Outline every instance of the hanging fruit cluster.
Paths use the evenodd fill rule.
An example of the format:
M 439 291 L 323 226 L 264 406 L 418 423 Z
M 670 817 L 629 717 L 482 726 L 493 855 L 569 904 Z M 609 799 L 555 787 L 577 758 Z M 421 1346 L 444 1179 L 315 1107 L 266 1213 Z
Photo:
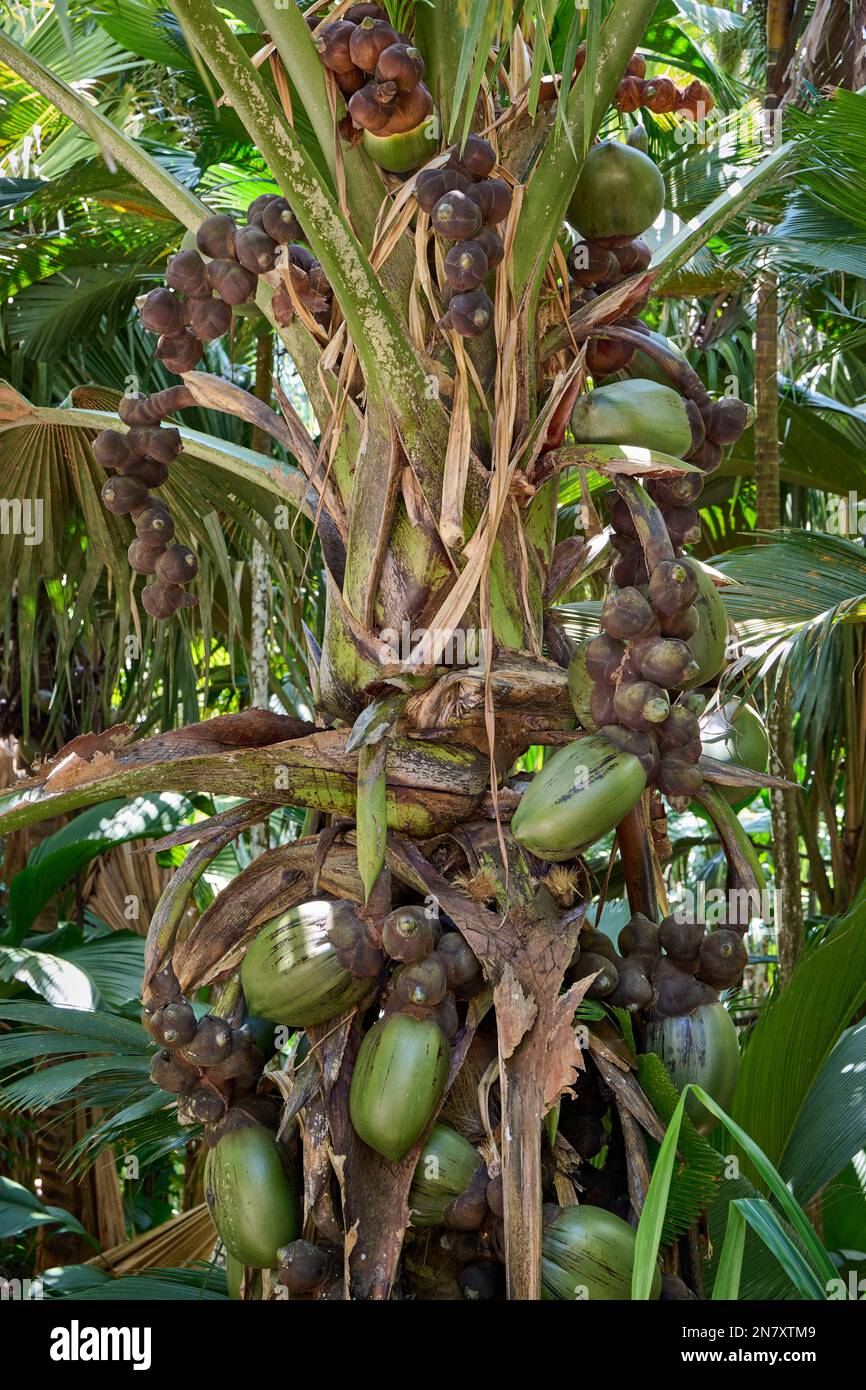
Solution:
M 180 374 L 193 370 L 202 357 L 202 343 L 222 337 L 232 325 L 232 308 L 254 299 L 259 276 L 278 270 L 282 280 L 271 299 L 275 320 L 283 327 L 293 319 L 296 299 L 323 328 L 331 318 L 332 294 L 321 267 L 308 248 L 296 240 L 302 233 L 285 197 L 266 193 L 253 200 L 247 211 L 247 224 L 239 227 L 230 217 L 219 213 L 203 220 L 196 234 L 197 249 L 182 250 L 168 259 L 165 286 L 152 289 L 139 304 L 141 321 L 146 330 L 159 335 L 156 353 L 168 369 Z M 175 526 L 166 502 L 151 497 L 149 489 L 160 487 L 168 479 L 169 465 L 182 449 L 177 428 L 160 428 L 163 421 L 177 410 L 194 402 L 182 386 L 147 396 L 137 392 L 123 397 L 117 409 L 122 422 L 130 427 L 126 435 L 108 428 L 94 439 L 93 450 L 97 463 L 118 473 L 102 487 L 102 501 L 111 512 L 132 515 L 137 534 L 127 553 L 133 572 L 156 577 L 141 591 L 144 610 L 157 621 L 170 618 L 182 607 L 195 605 L 197 599 L 182 588 L 198 573 L 198 561 L 188 546 L 171 542 Z
M 348 98 L 348 110 L 353 124 L 364 132 L 365 147 L 377 163 L 392 172 L 402 173 L 421 164 L 430 156 L 432 135 L 426 126 L 433 112 L 432 96 L 422 80 L 425 66 L 420 53 L 408 36 L 393 29 L 384 10 L 378 5 L 352 5 L 341 17 L 315 30 L 314 43 L 324 66 L 331 72 L 340 91 Z
M 570 977 L 577 980 L 598 973 L 588 989 L 588 996 L 634 1012 L 646 1013 L 652 1022 L 694 1013 L 701 1006 L 718 1004 L 718 991 L 738 985 L 748 959 L 743 939 L 745 929 L 721 928 L 706 932 L 703 925 L 686 922 L 673 914 L 657 924 L 641 913 L 635 913 L 618 936 L 619 954 L 610 939 L 601 931 L 583 930 L 570 970 Z
M 153 496 L 150 490 L 161 486 L 168 478 L 170 465 L 180 452 L 181 440 L 178 429 L 161 427 L 159 417 L 140 408 L 147 398 L 138 394 L 122 398 L 118 408 L 121 419 L 131 427 L 125 435 L 113 429 L 102 430 L 95 438 L 92 446 L 95 459 L 102 467 L 115 473 L 102 487 L 101 496 L 106 509 L 116 514 L 132 516 L 137 534 L 128 549 L 129 564 L 136 573 L 156 576 L 142 592 L 142 601 L 146 611 L 155 619 L 167 619 L 182 607 L 195 605 L 197 599 L 181 587 L 194 578 L 198 570 L 198 562 L 193 552 L 182 543 L 171 544 L 175 524 L 165 502 Z
M 458 147 L 452 147 L 445 167 L 422 171 L 416 178 L 415 195 L 421 209 L 430 215 L 432 226 L 439 237 L 450 245 L 444 257 L 445 284 L 441 296 L 446 313 L 438 326 L 451 329 L 463 337 L 474 338 L 486 331 L 493 323 L 493 303 L 483 283 L 504 258 L 504 245 L 500 229 L 510 212 L 512 201 L 511 189 L 505 180 L 491 176 L 496 164 L 495 151 L 487 140 L 470 134 L 461 153 Z
M 143 1025 L 163 1049 L 153 1057 L 150 1070 L 151 1080 L 163 1090 L 178 1097 L 179 1115 L 184 1122 L 215 1126 L 222 1122 L 232 1106 L 253 1097 L 265 1060 L 249 1028 L 232 1026 L 229 1021 L 210 1014 L 198 1019 L 190 1003 L 184 999 L 173 969 L 169 966 L 154 979 L 142 1016 Z

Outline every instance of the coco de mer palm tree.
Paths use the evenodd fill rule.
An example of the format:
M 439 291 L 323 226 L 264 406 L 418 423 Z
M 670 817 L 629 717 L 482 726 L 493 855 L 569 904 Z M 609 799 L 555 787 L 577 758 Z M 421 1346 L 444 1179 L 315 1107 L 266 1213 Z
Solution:
M 155 622 L 175 622 L 198 566 L 158 488 L 182 464 L 184 408 L 199 403 L 234 413 L 289 448 L 304 478 L 292 498 L 316 523 L 328 596 L 323 630 L 309 646 L 316 724 L 255 709 L 143 740 L 122 727 L 69 746 L 3 807 L 3 829 L 114 796 L 173 788 L 243 796 L 243 804 L 169 838 L 195 844 L 163 895 L 148 932 L 143 1021 L 158 1045 L 151 1074 L 208 1146 L 207 1199 L 241 1291 L 282 1288 L 293 1298 L 387 1298 L 396 1287 L 425 1296 L 628 1297 L 640 1190 L 627 1179 L 643 1129 L 657 1140 L 663 1128 L 635 1078 L 632 1048 L 651 1040 L 679 1085 L 690 1078 L 728 1102 L 738 1060 L 718 991 L 741 978 L 746 917 L 712 933 L 667 915 L 658 871 L 666 808 L 699 802 L 718 826 L 734 886 L 754 895 L 763 883 L 757 857 L 722 790 L 779 781 L 702 750 L 702 721 L 725 663 L 729 628 L 714 576 L 685 552 L 700 534 L 696 506 L 704 480 L 749 423 L 750 409 L 734 396 L 713 400 L 681 354 L 640 319 L 654 288 L 785 164 L 783 147 L 657 253 L 644 237 L 665 207 L 665 181 L 647 152 L 639 112 L 694 123 L 713 105 L 707 86 L 649 74 L 639 46 L 654 0 L 614 0 L 604 21 L 575 12 L 559 74 L 544 74 L 543 7 L 506 32 L 492 6 L 462 61 L 454 0 L 394 13 L 366 3 L 310 12 L 259 3 L 269 65 L 209 0 L 173 0 L 177 20 L 269 167 L 274 189 L 251 202 L 244 225 L 207 207 L 9 39 L 0 39 L 0 55 L 141 180 L 188 229 L 140 313 L 177 385 L 153 395 L 131 392 L 93 444 L 107 509 L 130 518 L 130 567 L 146 578 L 140 603 Z M 279 412 L 197 367 L 203 350 L 254 299 L 290 352 L 320 425 L 311 435 L 275 382 Z M 177 933 L 196 882 L 222 847 L 282 803 L 307 808 L 318 831 L 262 855 L 217 898 L 183 941 Z M 585 922 L 591 887 L 580 852 L 614 832 L 633 916 L 616 943 Z M 576 645 L 555 610 L 591 565 L 610 573 L 599 635 Z M 585 480 L 589 530 L 557 540 L 557 487 L 566 469 Z M 278 1085 L 258 1018 L 304 1034 Z M 586 1189 L 584 1164 L 607 1145 L 606 1186 L 576 1217 L 568 1200 Z M 425 1261 L 431 1207 L 440 1218 L 442 1259 L 434 1273 Z M 607 531 L 589 493 L 589 477 L 609 480 Z M 532 781 L 520 761 L 538 746 L 548 753 Z M 198 1019 L 189 1000 L 207 986 L 211 1012 Z M 299 105 L 316 140 L 298 136 Z

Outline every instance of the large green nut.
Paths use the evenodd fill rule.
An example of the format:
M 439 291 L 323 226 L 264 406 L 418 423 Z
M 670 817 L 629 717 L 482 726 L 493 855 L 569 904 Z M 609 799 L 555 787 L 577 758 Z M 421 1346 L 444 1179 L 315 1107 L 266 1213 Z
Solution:
M 423 1147 L 416 1166 L 409 1197 L 412 1227 L 432 1227 L 442 1223 L 446 1207 L 466 1190 L 481 1161 L 478 1153 L 469 1141 L 447 1125 L 437 1123 L 433 1127 Z
M 545 1228 L 542 1237 L 542 1300 L 626 1301 L 631 1299 L 631 1285 L 635 1254 L 635 1232 L 623 1219 L 601 1208 L 587 1205 L 562 1208 Z M 661 1291 L 661 1276 L 657 1269 L 652 1280 L 651 1298 L 658 1298 Z
M 701 719 L 701 740 L 704 753 L 719 762 L 736 764 L 758 772 L 767 772 L 769 757 L 769 741 L 766 729 L 760 715 L 753 706 L 733 700 Z M 754 799 L 757 789 L 721 785 L 717 788 L 736 810 Z
M 420 1138 L 444 1093 L 450 1065 L 450 1046 L 435 1021 L 396 1013 L 372 1026 L 361 1043 L 351 1081 L 349 1099 L 350 1118 L 357 1134 L 368 1146 L 393 1162 L 400 1162 Z
M 258 1268 L 270 1268 L 276 1265 L 278 1249 L 300 1235 L 300 1216 L 296 1181 L 283 1150 L 270 1130 L 259 1124 L 250 1124 L 224 1134 L 208 1155 L 205 1168 L 205 1196 L 214 1225 L 229 1254 L 242 1265 Z
M 264 925 L 247 950 L 241 969 L 241 982 L 249 1011 L 256 1016 L 292 1027 L 303 1028 L 326 1022 L 347 1011 L 369 991 L 371 980 L 356 977 L 340 963 L 328 934 L 339 910 L 337 904 L 324 900 L 315 900 L 294 907 Z
M 610 383 L 579 396 L 571 413 L 571 428 L 577 443 L 633 446 L 661 452 L 676 458 L 684 458 L 691 452 L 693 445 L 691 426 L 683 397 L 671 387 L 652 380 L 640 379 Z
M 637 237 L 654 223 L 664 206 L 665 188 L 663 179 L 653 160 L 637 148 L 616 141 L 603 141 L 589 151 L 568 210 L 568 221 L 588 240 L 615 238 L 624 242 Z
M 726 661 L 728 637 L 728 623 L 727 614 L 720 594 L 709 575 L 698 562 L 690 558 L 687 562 L 695 571 L 698 583 L 698 592 L 693 602 L 698 618 L 697 630 L 687 641 L 698 667 L 697 672 L 683 684 L 686 690 L 693 689 L 711 680 L 722 670 Z
M 656 1053 L 664 1063 L 675 1086 L 680 1090 L 688 1083 L 696 1083 L 725 1110 L 729 1110 L 735 1092 L 739 1074 L 740 1058 L 738 1035 L 730 1013 L 721 1003 L 702 1005 L 691 1013 L 647 1023 L 643 1051 Z M 686 1101 L 686 1111 L 698 1131 L 703 1134 L 709 1133 L 718 1122 L 691 1092 Z
M 523 796 L 512 821 L 512 833 L 521 845 L 539 858 L 555 861 L 568 859 L 581 849 L 612 830 L 635 805 L 646 786 L 646 776 L 637 757 L 618 749 L 604 737 L 598 734 L 576 740 L 553 754 L 533 780 Z

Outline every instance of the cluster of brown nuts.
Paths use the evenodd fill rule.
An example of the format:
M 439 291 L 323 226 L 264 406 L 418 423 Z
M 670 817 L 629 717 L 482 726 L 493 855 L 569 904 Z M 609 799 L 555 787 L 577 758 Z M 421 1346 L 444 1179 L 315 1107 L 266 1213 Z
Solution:
M 338 19 L 316 28 L 314 43 L 323 64 L 333 75 L 339 89 L 348 99 L 348 109 L 354 125 L 378 135 L 403 134 L 421 125 L 433 112 L 432 96 L 423 82 L 424 64 L 422 57 L 407 35 L 400 33 L 391 26 L 386 12 L 376 4 L 360 4 L 351 7 Z
M 470 134 L 461 153 L 458 147 L 452 147 L 448 163 L 440 168 L 421 171 L 416 178 L 415 195 L 421 209 L 430 215 L 432 226 L 441 239 L 451 244 L 444 258 L 445 286 L 441 297 L 447 312 L 438 324 L 469 338 L 479 336 L 491 326 L 493 317 L 493 304 L 483 282 L 503 260 L 504 244 L 498 228 L 510 212 L 512 200 L 511 188 L 504 180 L 491 176 L 496 164 L 495 151 L 487 140 Z
M 182 1123 L 215 1126 L 226 1116 L 232 1105 L 254 1096 L 265 1060 L 248 1027 L 235 1028 L 226 1020 L 209 1013 L 198 1020 L 190 1003 L 184 997 L 170 964 L 152 981 L 141 1023 L 162 1048 L 151 1060 L 150 1079 L 165 1092 L 178 1096 L 178 1116 Z
M 718 991 L 738 985 L 749 957 L 743 939 L 745 929 L 723 928 L 707 932 L 701 923 L 689 923 L 671 914 L 658 925 L 642 913 L 635 913 L 618 936 L 619 953 L 607 935 L 598 930 L 583 930 L 568 976 L 573 980 L 599 973 L 587 991 L 588 996 L 634 1012 L 645 1012 L 651 1020 L 682 1016 L 705 1004 L 718 1003 Z

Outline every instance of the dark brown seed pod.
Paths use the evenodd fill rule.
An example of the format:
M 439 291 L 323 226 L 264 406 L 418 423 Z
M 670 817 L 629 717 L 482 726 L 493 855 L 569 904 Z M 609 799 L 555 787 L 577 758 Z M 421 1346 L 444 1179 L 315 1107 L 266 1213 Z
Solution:
M 374 72 L 380 56 L 384 50 L 399 42 L 399 36 L 387 21 L 367 16 L 359 23 L 349 37 L 348 50 L 351 61 L 365 72 Z
M 639 759 L 649 783 L 654 780 L 658 771 L 660 758 L 658 745 L 654 733 L 629 729 L 619 724 L 601 724 L 598 731 L 623 752 L 628 752 Z M 665 727 L 656 725 L 655 728 Z M 611 700 L 611 713 L 613 708 Z
M 625 647 L 622 642 L 606 634 L 602 634 L 588 643 L 584 653 L 587 673 L 596 681 L 601 680 L 608 681 L 612 680 L 625 656 Z
M 659 955 L 660 943 L 660 930 L 658 925 L 644 913 L 634 912 L 627 924 L 620 931 L 617 942 L 620 953 L 624 956 L 635 954 L 649 954 L 655 957 Z
M 639 53 L 635 51 L 629 61 L 626 70 L 627 75 L 644 78 L 646 74 L 646 62 L 643 56 Z
M 263 223 L 263 214 L 268 205 L 280 196 L 272 192 L 259 195 L 247 206 L 247 225 L 261 227 Z
M 632 113 L 643 105 L 644 81 L 637 75 L 626 75 L 620 81 L 616 89 L 613 100 L 614 107 L 621 113 Z
M 723 453 L 722 445 L 708 438 L 704 442 L 700 450 L 691 461 L 697 463 L 705 473 L 714 472 L 721 464 Z
M 500 1173 L 489 1180 L 486 1190 L 486 1201 L 493 1215 L 501 1219 L 504 1214 L 504 1203 L 503 1180 Z
M 676 112 L 684 115 L 693 120 L 703 120 L 714 107 L 714 99 L 708 87 L 698 79 L 693 79 L 682 92 L 679 92 L 675 108 Z
M 191 581 L 198 572 L 198 562 L 193 550 L 179 542 L 167 548 L 162 554 L 156 565 L 156 572 L 160 579 L 171 584 L 182 585 Z
M 487 258 L 482 246 L 476 241 L 457 242 L 449 249 L 444 260 L 444 269 L 449 285 L 460 293 L 478 288 L 488 272 Z
M 355 65 L 351 57 L 349 47 L 351 36 L 355 33 L 356 24 L 342 18 L 325 25 L 313 38 L 314 45 L 324 66 L 335 73 L 350 72 Z
M 477 957 L 459 931 L 450 931 L 443 934 L 439 942 L 436 953 L 443 966 L 449 989 L 456 990 L 468 985 L 478 977 L 481 968 Z
M 388 108 L 379 103 L 375 84 L 369 82 L 352 95 L 348 103 L 348 112 L 355 126 L 368 130 L 373 134 L 384 132 L 388 124 L 390 114 Z
M 167 463 L 151 458 L 142 458 L 132 454 L 129 462 L 117 471 L 124 477 L 133 477 L 141 481 L 148 489 L 159 487 L 167 481 L 170 469 Z
M 670 753 L 662 759 L 657 781 L 658 788 L 665 796 L 679 798 L 689 798 L 695 795 L 700 789 L 703 779 L 699 768 L 676 753 Z
M 419 84 L 409 92 L 397 92 L 391 104 L 386 108 L 389 114 L 384 133 L 390 135 L 405 133 L 417 129 L 433 112 L 433 102 L 431 94 L 423 83 Z
M 227 1055 L 220 1061 L 207 1068 L 210 1079 L 221 1084 L 234 1080 L 255 1082 L 261 1074 L 265 1059 L 256 1044 L 241 1031 L 234 1028 L 231 1032 L 231 1044 Z
M 660 614 L 669 615 L 681 612 L 692 604 L 698 592 L 698 584 L 695 572 L 688 561 L 682 559 L 661 561 L 655 568 L 649 582 L 648 595 L 650 603 Z
M 712 407 L 707 425 L 707 433 L 711 440 L 719 445 L 729 445 L 735 443 L 751 422 L 753 414 L 752 409 L 736 396 L 725 396 L 714 402 Z
M 680 689 L 698 672 L 699 668 L 687 643 L 677 638 L 654 637 L 644 639 L 634 644 L 630 654 L 642 677 L 668 690 Z
M 232 1038 L 232 1030 L 225 1020 L 213 1015 L 205 1015 L 198 1023 L 194 1036 L 184 1047 L 184 1057 L 198 1066 L 207 1067 L 213 1066 L 225 1060 L 231 1048 Z
M 126 436 L 130 449 L 134 452 L 169 464 L 174 461 L 182 450 L 182 440 L 178 429 L 174 427 L 133 427 Z
M 238 230 L 235 239 L 235 249 L 237 258 L 240 264 L 255 275 L 264 274 L 273 269 L 278 244 L 261 228 L 254 226 L 249 226 Z
M 433 1012 L 434 1019 L 445 1037 L 451 1042 L 460 1028 L 459 1018 L 454 997 L 451 993 L 447 993 Z
M 173 1049 L 182 1046 L 194 1036 L 197 1024 L 193 1009 L 187 1002 L 181 1001 L 167 1003 L 155 1011 L 149 1023 L 149 1032 L 164 1048 Z
M 653 971 L 653 983 L 658 995 L 653 1013 L 660 1017 L 676 1017 L 691 1013 L 704 1004 L 717 1002 L 717 995 L 711 988 L 695 979 L 688 972 L 678 969 L 673 961 L 661 956 Z
M 128 514 L 145 505 L 148 495 L 147 488 L 139 479 L 132 477 L 117 476 L 106 481 L 101 490 L 102 501 L 106 508 L 114 514 L 123 515 Z
M 357 68 L 353 67 L 347 72 L 334 74 L 334 79 L 338 88 L 345 97 L 349 97 L 366 85 L 367 81 L 367 75 Z
M 186 312 L 184 304 L 167 288 L 159 287 L 150 291 L 142 301 L 139 311 L 140 320 L 144 328 L 151 333 L 170 336 L 180 333 L 186 323 Z
M 698 955 L 705 930 L 701 924 L 681 921 L 674 915 L 664 918 L 659 928 L 659 940 L 666 953 L 672 960 L 680 962 L 692 962 Z
M 701 538 L 701 530 L 699 514 L 696 509 L 688 507 L 675 507 L 664 510 L 665 521 L 672 543 L 678 547 L 697 544 Z
M 416 177 L 415 186 L 415 197 L 424 212 L 430 213 L 442 197 L 456 190 L 465 193 L 472 187 L 471 181 L 462 173 L 456 169 L 448 168 L 421 170 Z
M 674 704 L 667 719 L 659 728 L 657 732 L 660 746 L 666 751 L 686 745 L 700 737 L 700 725 L 697 717 L 684 705 Z
M 431 220 L 435 231 L 445 239 L 451 241 L 459 241 L 473 238 L 482 228 L 482 211 L 471 198 L 457 189 L 444 195 L 435 206 L 431 214 Z
M 172 289 L 184 294 L 190 299 L 202 299 L 210 296 L 211 291 L 206 272 L 206 265 L 197 251 L 191 249 L 179 252 L 169 257 L 166 267 L 166 282 Z
M 167 369 L 178 374 L 193 370 L 202 357 L 202 345 L 189 329 L 185 327 L 180 334 L 169 337 L 159 337 L 156 352 L 157 357 L 164 362 Z
M 199 341 L 212 341 L 224 335 L 230 328 L 232 320 L 231 307 L 221 299 L 209 298 L 192 302 L 189 307 L 189 326 L 191 331 Z
M 222 259 L 215 259 L 210 261 L 207 268 L 208 276 L 211 286 L 226 303 L 234 306 L 248 302 L 255 297 L 257 278 L 254 273 L 234 260 Z
M 589 341 L 586 360 L 588 369 L 594 378 L 603 377 L 628 367 L 636 350 L 631 344 L 621 341 L 594 338 Z
M 502 179 L 496 178 L 486 180 L 485 186 L 489 193 L 490 206 L 484 215 L 485 224 L 494 227 L 506 220 L 511 210 L 513 198 L 510 186 Z
M 433 1007 L 443 1000 L 447 991 L 447 982 L 444 966 L 437 954 L 433 953 L 425 958 L 403 967 L 395 981 L 395 994 L 403 1003 Z
M 575 980 L 583 979 L 598 972 L 597 977 L 589 987 L 585 997 L 595 999 L 605 998 L 616 989 L 619 979 L 618 966 L 606 958 L 591 952 L 582 952 L 576 964 L 570 971 L 571 978 Z
M 467 293 L 455 294 L 450 302 L 448 310 L 448 319 L 453 330 L 463 337 L 473 338 L 485 332 L 492 322 L 494 309 L 492 302 L 484 289 L 480 288 Z
M 127 552 L 128 560 L 133 571 L 140 574 L 151 574 L 155 572 L 156 562 L 163 552 L 163 548 L 159 545 L 155 546 L 148 545 L 140 539 L 136 539 L 130 545 Z
M 675 479 L 653 480 L 647 484 L 647 491 L 660 506 L 667 507 L 692 504 L 698 500 L 704 487 L 704 479 L 700 473 L 688 473 Z
M 732 988 L 739 983 L 748 960 L 748 954 L 740 933 L 730 929 L 720 929 L 705 935 L 700 947 L 697 978 L 717 989 Z
M 660 621 L 661 634 L 667 637 L 675 637 L 687 642 L 697 631 L 699 626 L 699 618 L 698 611 L 693 605 L 679 613 L 668 616 L 662 615 Z
M 494 270 L 502 261 L 504 257 L 504 241 L 497 231 L 492 227 L 484 226 L 474 239 L 484 250 L 488 264 L 488 271 Z
M 643 105 L 655 114 L 662 114 L 674 111 L 677 104 L 679 94 L 676 85 L 671 79 L 664 77 L 654 77 L 645 82 L 643 90 Z
M 624 246 L 615 248 L 612 253 L 619 264 L 620 269 L 623 274 L 633 274 L 645 269 L 649 266 L 652 258 L 652 251 L 648 244 L 641 238 L 636 238 Z
M 394 910 L 385 918 L 382 934 L 382 947 L 390 958 L 406 963 L 412 963 L 429 954 L 437 944 L 433 918 L 428 917 L 423 907 L 409 906 Z
M 628 683 L 624 682 L 617 687 L 613 700 L 613 708 L 617 720 L 628 728 L 643 732 L 652 726 L 663 722 L 669 714 L 670 702 L 667 693 L 658 685 L 652 682 L 642 680 Z
M 646 583 L 648 578 L 648 572 L 641 547 L 639 545 L 632 548 L 628 553 L 622 554 L 614 564 L 611 571 L 611 577 L 614 584 L 624 587 L 631 585 L 641 585 Z
M 164 389 L 150 396 L 145 396 L 141 393 L 129 393 L 121 397 L 117 410 L 121 420 L 131 426 L 157 425 L 176 411 L 190 404 L 189 388 L 181 383 Z
M 385 964 L 385 956 L 379 946 L 372 940 L 365 923 L 358 915 L 353 904 L 347 900 L 339 900 L 333 904 L 331 922 L 328 931 L 328 939 L 342 966 L 360 978 L 373 978 L 379 974 Z
M 159 580 L 143 588 L 141 597 L 143 606 L 148 614 L 156 620 L 165 620 L 173 616 L 181 605 L 182 590 L 177 586 L 166 585 Z
M 424 61 L 418 49 L 401 43 L 395 43 L 384 49 L 379 55 L 374 75 L 377 82 L 393 82 L 399 92 L 409 92 L 418 85 L 424 74 Z
M 147 505 L 134 516 L 138 538 L 144 540 L 147 545 L 169 542 L 174 532 L 174 525 L 169 511 L 163 502 L 154 501 L 151 505 Z
M 612 252 L 605 248 L 600 247 L 592 241 L 578 243 L 568 255 L 568 266 L 572 277 L 577 284 L 584 287 L 592 286 L 611 279 L 617 274 L 618 262 Z
M 218 1092 L 207 1087 L 200 1087 L 188 1097 L 184 1108 L 189 1115 L 201 1124 L 214 1124 L 224 1116 L 226 1109 L 226 1102 Z
M 487 1218 L 489 1211 L 486 1198 L 486 1189 L 488 1182 L 488 1175 L 486 1165 L 482 1163 L 473 1175 L 464 1191 L 448 1203 L 443 1214 L 443 1223 L 448 1229 L 464 1231 L 479 1230 Z
M 326 1251 L 304 1240 L 297 1240 L 278 1250 L 280 1283 L 292 1294 L 309 1294 L 323 1282 L 327 1274 L 330 1262 Z
M 374 3 L 360 3 L 350 6 L 344 13 L 343 18 L 356 24 L 367 18 L 377 19 L 387 21 L 388 17 L 387 12 L 382 6 Z
M 454 167 L 474 179 L 482 180 L 488 178 L 496 164 L 496 153 L 490 142 L 478 135 L 470 134 L 467 138 L 461 154 L 459 146 L 453 146 L 450 151 L 449 167 Z
M 613 700 L 615 691 L 614 686 L 599 682 L 593 686 L 590 697 L 590 718 L 593 725 L 599 728 L 617 723 Z
M 104 429 L 93 439 L 92 450 L 96 462 L 106 469 L 111 468 L 118 469 L 131 460 L 132 454 L 125 435 L 113 429 Z
M 170 1094 L 189 1094 L 199 1080 L 195 1069 L 185 1066 L 181 1061 L 174 1059 L 169 1051 L 161 1051 L 152 1058 L 149 1071 L 150 1080 L 161 1089 Z
M 196 243 L 202 254 L 217 260 L 230 260 L 235 258 L 234 244 L 237 228 L 233 220 L 224 214 L 215 214 L 205 219 L 200 225 L 196 233 Z
M 270 201 L 262 214 L 262 229 L 272 240 L 280 245 L 288 245 L 298 239 L 302 234 L 300 226 L 287 200 L 281 196 Z
M 636 637 L 652 628 L 656 621 L 654 612 L 647 601 L 637 588 L 630 586 L 608 596 L 603 605 L 600 618 L 600 625 L 612 637 L 619 640 Z

